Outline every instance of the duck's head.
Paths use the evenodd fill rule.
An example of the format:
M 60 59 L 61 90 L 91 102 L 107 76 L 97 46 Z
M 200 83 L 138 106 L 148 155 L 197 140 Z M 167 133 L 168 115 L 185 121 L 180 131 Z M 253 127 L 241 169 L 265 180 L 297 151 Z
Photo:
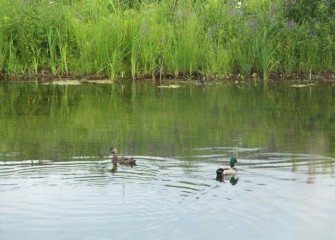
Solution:
M 233 168 L 234 167 L 236 163 L 238 163 L 236 158 L 231 158 L 230 161 L 230 166 Z
M 114 147 L 110 148 L 110 150 L 111 154 L 116 155 L 117 155 L 117 149 Z

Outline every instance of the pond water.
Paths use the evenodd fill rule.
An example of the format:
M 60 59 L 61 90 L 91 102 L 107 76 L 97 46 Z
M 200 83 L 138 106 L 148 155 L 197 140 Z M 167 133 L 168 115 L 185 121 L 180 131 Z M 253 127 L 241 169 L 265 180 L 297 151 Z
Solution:
M 190 239 L 223 238 L 246 239 L 335 239 L 335 209 L 333 205 L 335 193 L 335 87 L 319 85 L 302 87 L 294 87 L 282 84 L 265 86 L 230 84 L 214 84 L 203 87 L 192 84 L 183 84 L 178 88 L 160 88 L 152 82 L 113 84 L 50 85 L 17 83 L 0 83 L 0 240 L 25 239 L 145 239 Z M 216 168 L 227 163 L 231 156 L 238 159 L 238 174 L 232 178 L 216 179 Z M 134 156 L 137 160 L 137 166 L 111 165 L 110 146 L 116 146 L 121 154 Z

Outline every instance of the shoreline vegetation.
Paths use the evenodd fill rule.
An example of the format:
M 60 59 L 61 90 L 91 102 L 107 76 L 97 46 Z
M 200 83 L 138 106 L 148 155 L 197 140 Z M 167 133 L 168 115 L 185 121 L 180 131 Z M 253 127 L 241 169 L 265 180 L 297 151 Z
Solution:
M 31 79 L 45 80 L 62 79 L 108 79 L 112 80 L 133 79 L 189 79 L 229 80 L 233 79 L 269 81 L 274 80 L 320 79 L 330 81 L 335 81 L 335 0 L 182 0 L 114 0 L 60 0 L 56 1 L 36 0 L 1 0 L 0 5 L 0 80 Z

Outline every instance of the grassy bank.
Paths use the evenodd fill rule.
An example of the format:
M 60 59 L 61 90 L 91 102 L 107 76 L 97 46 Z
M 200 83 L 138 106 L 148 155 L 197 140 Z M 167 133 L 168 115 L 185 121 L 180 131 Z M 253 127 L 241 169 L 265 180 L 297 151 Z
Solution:
M 143 78 L 180 77 L 196 77 L 204 74 L 213 78 L 226 78 L 232 75 L 244 78 L 258 77 L 266 81 L 272 76 L 305 75 L 309 76 L 335 73 L 335 63 L 335 0 L 246 0 L 238 3 L 232 0 L 200 0 L 196 1 L 156 0 L 137 1 L 131 0 L 77 0 L 50 1 L 40 0 L 1 0 L 0 5 L 0 69 L 2 78 L 7 77 L 64 77 L 69 76 L 118 79 L 127 78 L 139 79 Z

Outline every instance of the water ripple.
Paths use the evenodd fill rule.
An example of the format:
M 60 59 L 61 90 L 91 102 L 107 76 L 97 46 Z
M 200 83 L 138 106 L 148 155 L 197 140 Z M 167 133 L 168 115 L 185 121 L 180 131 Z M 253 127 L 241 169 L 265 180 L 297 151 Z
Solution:
M 257 226 L 269 221 L 269 216 L 273 216 L 279 226 L 284 226 L 287 220 L 285 216 L 290 216 L 295 221 L 303 221 L 306 226 L 315 226 L 306 219 L 306 212 L 326 225 L 335 213 L 330 205 L 335 190 L 334 179 L 334 159 L 320 156 L 301 154 L 260 153 L 257 149 L 250 155 L 253 150 L 244 150 L 238 159 L 238 176 L 215 181 L 215 171 L 217 166 L 227 162 L 229 158 L 226 150 L 218 149 L 211 153 L 212 149 L 197 149 L 193 156 L 174 157 L 136 156 L 137 166 L 118 165 L 114 170 L 108 155 L 98 160 L 91 160 L 90 156 L 76 157 L 67 162 L 61 162 L 30 160 L 6 162 L 0 162 L 0 227 L 6 231 L 20 228 L 23 234 L 34 230 L 44 234 L 55 233 L 51 239 L 65 239 L 73 234 L 72 229 L 82 228 L 81 239 L 89 239 L 90 231 L 99 232 L 100 239 L 108 239 L 107 233 L 112 229 L 114 239 L 128 238 L 139 232 L 143 234 L 142 239 L 170 239 L 177 236 L 189 226 L 190 238 L 201 239 L 203 233 L 215 227 L 225 225 L 234 230 L 237 225 L 254 226 L 254 231 L 260 231 Z M 289 209 L 297 213 L 293 216 Z M 202 226 L 192 230 L 192 226 Z M 320 205 L 315 205 L 316 200 Z

